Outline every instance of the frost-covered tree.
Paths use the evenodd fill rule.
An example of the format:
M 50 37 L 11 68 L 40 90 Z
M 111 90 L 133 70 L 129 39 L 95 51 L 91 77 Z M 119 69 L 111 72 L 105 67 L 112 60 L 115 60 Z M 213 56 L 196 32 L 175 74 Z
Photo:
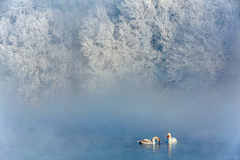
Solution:
M 16 95 L 25 100 L 35 102 L 43 98 L 47 98 L 57 94 L 67 93 L 73 89 L 77 92 L 86 91 L 94 92 L 111 91 L 125 86 L 132 86 L 152 88 L 159 90 L 172 88 L 180 86 L 185 89 L 190 90 L 198 88 L 206 88 L 217 83 L 228 69 L 233 52 L 231 47 L 236 27 L 236 18 L 239 14 L 239 3 L 234 0 L 215 0 L 211 1 L 185 0 L 169 0 L 165 1 L 153 0 L 120 0 L 116 1 L 106 0 L 96 0 L 92 1 L 86 0 L 11 0 L 9 1 L 0 1 L 0 91 L 6 95 Z
M 90 75 L 87 82 L 93 88 L 100 84 L 100 79 L 108 84 L 117 82 L 114 76 L 120 77 L 124 77 L 126 73 L 130 73 L 134 75 L 130 81 L 134 81 L 134 77 L 141 79 L 141 84 L 152 84 L 152 82 L 157 81 L 164 83 L 172 82 L 186 89 L 192 89 L 200 87 L 207 87 L 213 85 L 225 71 L 227 66 L 227 59 L 229 56 L 229 49 L 231 45 L 231 37 L 234 32 L 234 17 L 232 12 L 235 8 L 231 1 L 201 1 L 189 0 L 185 1 L 177 0 L 162 1 L 150 0 L 121 0 L 117 6 L 118 12 L 113 19 L 110 15 L 103 7 L 99 7 L 89 14 L 88 18 L 82 22 L 83 26 L 80 31 L 79 35 L 82 46 L 81 51 L 89 67 L 87 71 Z M 127 72 L 125 65 L 132 72 Z
M 23 1 L 11 1 L 6 4 L 9 8 L 9 10 L 3 14 L 0 25 L 2 42 L 0 45 L 0 60 L 2 68 L 1 67 L 1 72 L 6 74 L 1 74 L 1 78 L 3 86 L 7 94 L 13 93 L 20 97 L 20 98 L 31 102 L 35 102 L 39 100 L 39 98 L 47 98 L 56 94 L 62 93 L 67 91 L 68 85 L 67 78 L 69 61 L 71 57 L 68 53 L 67 49 L 64 44 L 62 35 L 63 31 L 63 26 L 59 20 L 52 14 L 51 10 L 47 9 L 39 11 L 34 9 L 32 2 L 27 0 Z
M 147 29 L 143 27 L 146 22 L 151 30 L 146 31 L 153 37 L 144 40 L 147 44 L 150 40 L 152 45 L 149 49 L 146 45 L 141 45 L 149 51 L 155 49 L 162 54 L 158 53 L 157 55 L 162 55 L 162 61 L 155 61 L 155 66 L 159 67 L 153 70 L 158 71 L 158 76 L 160 81 L 171 81 L 181 86 L 186 89 L 191 89 L 197 87 L 205 87 L 213 85 L 217 80 L 220 75 L 222 75 L 226 68 L 227 59 L 231 42 L 231 37 L 234 32 L 234 16 L 231 12 L 235 9 L 231 1 L 198 1 L 190 0 L 186 1 L 176 0 L 163 1 L 147 0 L 136 1 L 134 0 L 122 0 L 119 7 L 121 13 L 121 17 L 128 23 L 126 24 L 142 34 L 142 28 L 145 32 Z M 130 38 L 131 33 L 125 32 L 127 38 Z M 152 53 L 153 56 L 157 54 Z
M 118 7 L 119 11 L 120 9 L 119 21 L 117 25 L 120 29 L 117 31 L 118 35 L 117 39 L 122 43 L 124 43 L 128 48 L 128 53 L 133 59 L 133 63 L 132 68 L 137 75 L 141 75 L 141 79 L 143 79 L 145 83 L 150 84 L 155 80 L 159 72 L 158 64 L 162 63 L 162 54 L 160 51 L 159 46 L 154 46 L 154 21 L 154 16 L 152 12 L 153 6 L 150 0 L 144 0 L 140 1 L 134 0 L 123 0 Z
M 85 82 L 83 83 L 82 87 L 88 90 L 93 91 L 97 88 L 101 88 L 105 86 L 105 88 L 113 86 L 116 81 L 116 77 L 124 71 L 120 71 L 124 66 L 122 56 L 118 53 L 121 48 L 117 48 L 117 43 L 113 36 L 114 29 L 114 25 L 111 21 L 107 14 L 107 12 L 105 8 L 101 6 L 97 6 L 99 7 L 94 8 L 95 10 L 89 13 L 88 17 L 82 22 L 81 29 L 79 33 L 80 42 L 82 47 L 81 46 L 81 51 L 84 61 L 82 62 L 87 64 L 85 71 L 87 78 Z
M 232 12 L 234 6 L 229 2 L 225 1 L 195 1 L 191 0 L 183 2 L 181 1 L 170 1 L 164 2 L 159 2 L 156 8 L 157 10 L 156 22 L 161 29 L 164 28 L 162 24 L 167 23 L 170 28 L 170 36 L 163 36 L 160 43 L 164 44 L 163 46 L 166 57 L 167 71 L 169 80 L 173 81 L 187 89 L 198 87 L 206 87 L 214 84 L 220 75 L 222 75 L 226 68 L 227 60 L 231 43 L 231 39 L 234 29 L 234 18 Z M 163 20 L 165 17 L 169 17 L 167 20 Z
M 154 50 L 151 43 L 152 37 L 151 29 L 152 29 L 151 23 L 146 10 L 145 15 L 142 15 L 145 5 L 143 2 L 140 7 L 134 8 L 127 8 L 127 4 L 122 5 L 120 11 L 126 14 L 119 17 L 119 20 L 117 24 L 113 23 L 104 7 L 97 7 L 94 12 L 90 12 L 87 19 L 83 22 L 82 27 L 79 33 L 79 37 L 82 45 L 81 51 L 88 64 L 88 68 L 86 71 L 89 75 L 86 84 L 91 86 L 90 88 L 96 89 L 102 85 L 109 86 L 112 88 L 127 83 L 135 83 L 135 85 L 142 85 L 151 84 L 156 73 L 157 63 L 161 62 L 161 53 Z M 132 5 L 139 5 L 137 1 Z M 126 18 L 126 16 L 131 16 L 130 18 Z

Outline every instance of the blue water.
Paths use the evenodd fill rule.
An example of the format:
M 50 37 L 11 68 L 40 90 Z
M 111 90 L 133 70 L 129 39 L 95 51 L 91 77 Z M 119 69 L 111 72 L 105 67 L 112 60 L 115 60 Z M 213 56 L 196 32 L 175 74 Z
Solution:
M 178 144 L 165 144 L 165 137 L 161 136 L 161 145 L 138 145 L 137 140 L 149 137 L 140 137 L 141 133 L 135 133 L 129 136 L 119 130 L 116 133 L 105 129 L 96 131 L 84 129 L 73 132 L 64 128 L 65 132 L 60 129 L 58 133 L 53 133 L 49 130 L 44 130 L 45 134 L 39 135 L 37 130 L 31 128 L 31 129 L 23 131 L 20 129 L 16 130 L 12 130 L 10 135 L 5 135 L 6 139 L 1 139 L 0 146 L 0 160 L 33 160 L 44 159 L 48 160 L 52 159 L 57 160 L 66 160 L 90 159 L 94 160 L 118 159 L 120 160 L 125 159 L 199 159 L 207 159 L 211 160 L 220 159 L 240 159 L 240 144 L 234 143 L 235 144 L 226 141 L 217 140 L 219 141 L 197 140 L 189 139 L 178 137 Z
M 103 101 L 97 101 L 92 105 L 89 103 L 81 108 L 79 103 L 74 107 L 68 107 L 71 105 L 57 105 L 57 107 L 42 107 L 38 108 L 20 107 L 2 107 L 0 111 L 0 160 L 86 160 L 106 160 L 117 159 L 121 160 L 148 159 L 178 159 L 191 160 L 195 159 L 210 160 L 229 159 L 240 160 L 240 150 L 238 120 L 238 112 L 234 108 L 226 107 L 214 107 L 212 102 L 210 107 L 206 106 L 189 105 L 190 107 L 180 103 L 175 107 L 171 107 L 169 102 L 167 107 L 159 106 L 159 103 L 150 103 L 135 101 L 135 103 L 128 103 L 123 101 L 114 103 L 105 100 Z M 139 145 L 136 141 L 146 138 L 151 139 L 157 135 L 161 140 L 161 145 Z M 177 137 L 178 143 L 170 145 L 166 144 L 167 132 L 171 132 L 173 137 Z M 122 107 L 117 106 L 122 104 Z
M 93 142 L 92 146 L 84 152 L 84 154 L 82 158 L 87 159 L 240 159 L 240 153 L 230 149 L 232 149 L 230 144 L 222 142 L 214 142 L 216 143 L 198 141 L 198 142 L 189 141 L 184 139 L 179 139 L 179 142 L 176 144 L 167 144 L 163 142 L 159 145 L 139 145 L 135 143 L 137 139 L 131 138 L 133 139 L 129 139 L 119 138 L 121 139 L 116 139 L 112 141 L 111 140 L 107 141 L 104 140 L 96 143 Z

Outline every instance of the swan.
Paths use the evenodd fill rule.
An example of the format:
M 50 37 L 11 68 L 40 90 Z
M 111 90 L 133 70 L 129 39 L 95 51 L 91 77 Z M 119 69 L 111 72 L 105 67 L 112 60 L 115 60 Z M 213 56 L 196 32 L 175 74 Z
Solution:
M 152 141 L 149 139 L 145 139 L 137 141 L 139 144 L 155 144 L 155 140 L 158 140 L 160 146 L 160 138 L 156 136 L 154 137 L 153 137 Z
M 167 137 L 166 143 L 177 143 L 177 139 L 176 138 L 171 136 L 171 133 L 169 133 L 168 132 Z

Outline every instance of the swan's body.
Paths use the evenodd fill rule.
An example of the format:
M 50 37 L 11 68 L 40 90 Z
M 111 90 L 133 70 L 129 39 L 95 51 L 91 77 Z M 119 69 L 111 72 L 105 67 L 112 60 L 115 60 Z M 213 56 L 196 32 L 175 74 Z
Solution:
M 166 143 L 177 143 L 177 139 L 176 138 L 171 136 L 171 133 L 169 133 L 168 132 L 167 137 Z
M 160 145 L 160 138 L 156 136 L 154 137 L 153 137 L 152 141 L 149 139 L 145 139 L 137 141 L 139 144 L 155 144 L 155 140 L 159 140 L 158 141 Z

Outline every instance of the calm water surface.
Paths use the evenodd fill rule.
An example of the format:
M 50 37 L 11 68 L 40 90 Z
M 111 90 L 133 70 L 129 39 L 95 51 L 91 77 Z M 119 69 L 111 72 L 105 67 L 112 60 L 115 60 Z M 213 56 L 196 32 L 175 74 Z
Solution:
M 113 132 L 106 130 L 99 130 L 83 132 L 77 131 L 69 133 L 68 131 L 64 132 L 60 132 L 52 134 L 38 135 L 36 130 L 32 129 L 24 132 L 17 130 L 13 130 L 11 135 L 6 139 L 2 140 L 0 147 L 0 160 L 35 160 L 41 159 L 48 160 L 53 159 L 57 160 L 68 159 L 94 159 L 102 160 L 111 159 L 188 159 L 240 159 L 240 146 L 239 144 L 222 141 L 213 141 L 203 140 L 195 141 L 178 137 L 178 143 L 170 145 L 165 143 L 165 137 L 161 137 L 161 145 L 138 145 L 137 140 L 149 137 L 140 137 L 141 134 L 134 133 L 130 136 L 127 136 L 119 131 L 119 133 Z
M 226 142 L 210 142 L 198 141 L 198 142 L 179 138 L 177 144 L 167 144 L 163 142 L 159 145 L 139 145 L 135 142 L 138 140 L 133 138 L 128 139 L 120 138 L 113 140 L 103 140 L 91 145 L 88 149 L 84 151 L 83 159 L 240 159 L 240 147 L 236 148 L 230 144 Z

